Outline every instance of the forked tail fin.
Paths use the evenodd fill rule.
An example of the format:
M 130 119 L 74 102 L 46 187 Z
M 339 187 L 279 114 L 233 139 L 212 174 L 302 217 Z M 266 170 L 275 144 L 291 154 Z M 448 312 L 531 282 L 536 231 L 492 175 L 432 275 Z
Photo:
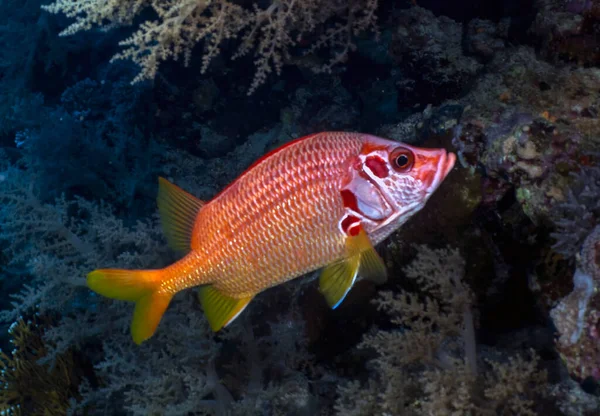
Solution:
M 111 269 L 100 269 L 90 272 L 87 276 L 87 283 L 89 288 L 99 294 L 113 299 L 131 301 L 136 303 L 131 326 L 131 332 L 134 342 L 139 345 L 153 335 L 160 321 L 172 298 L 173 294 L 159 291 L 160 283 L 162 276 L 162 270 L 133 270 Z

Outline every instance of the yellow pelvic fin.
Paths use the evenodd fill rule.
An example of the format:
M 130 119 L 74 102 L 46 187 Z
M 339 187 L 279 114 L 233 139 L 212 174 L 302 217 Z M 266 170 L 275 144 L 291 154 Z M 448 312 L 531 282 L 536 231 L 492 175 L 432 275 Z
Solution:
M 160 176 L 157 202 L 161 221 L 164 232 L 170 247 L 178 251 L 186 253 L 190 251 L 192 233 L 197 214 L 205 203 Z
M 254 296 L 253 295 L 242 298 L 233 298 L 222 293 L 212 285 L 207 285 L 200 288 L 199 297 L 201 303 L 212 330 L 216 332 L 231 323 L 247 306 Z
M 326 300 L 328 305 L 333 309 L 337 308 L 353 285 L 358 272 L 359 262 L 359 256 L 355 256 L 342 261 L 325 267 L 321 273 L 319 281 L 320 289 Z
M 384 284 L 387 280 L 387 269 L 382 259 L 371 245 L 371 249 L 365 251 L 360 254 L 360 265 L 358 273 L 359 277 L 372 281 L 377 284 Z
M 337 308 L 352 287 L 358 275 L 379 284 L 385 282 L 387 278 L 387 272 L 382 259 L 376 252 L 365 231 L 361 228 L 358 234 L 354 236 L 348 236 L 346 242 L 347 258 L 344 260 L 325 267 L 320 276 L 319 282 L 320 290 L 323 294 L 329 306 L 333 309 Z
M 131 328 L 131 332 L 134 342 L 139 345 L 153 335 L 160 321 L 172 298 L 172 294 L 157 292 L 161 278 L 161 270 L 132 270 L 110 269 L 98 269 L 89 273 L 87 277 L 87 284 L 90 289 L 99 294 L 114 299 L 136 302 Z

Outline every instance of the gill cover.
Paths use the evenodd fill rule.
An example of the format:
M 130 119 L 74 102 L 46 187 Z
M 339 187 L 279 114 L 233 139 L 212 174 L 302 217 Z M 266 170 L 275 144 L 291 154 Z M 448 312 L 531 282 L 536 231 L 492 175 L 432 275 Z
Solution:
M 346 208 L 367 218 L 374 221 L 382 221 L 389 217 L 394 211 L 374 182 L 378 179 L 370 168 L 376 169 L 373 165 L 369 166 L 369 159 L 363 161 L 359 159 L 352 167 L 341 190 L 342 195 L 345 208 Z M 377 168 L 385 167 L 383 161 L 378 162 Z M 375 172 L 381 173 L 381 168 Z

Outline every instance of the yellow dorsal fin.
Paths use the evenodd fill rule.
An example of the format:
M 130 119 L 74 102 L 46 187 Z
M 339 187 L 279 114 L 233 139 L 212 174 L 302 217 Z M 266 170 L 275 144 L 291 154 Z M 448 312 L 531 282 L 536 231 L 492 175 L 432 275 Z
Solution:
M 201 303 L 212 330 L 216 332 L 231 323 L 247 306 L 254 296 L 254 295 L 241 298 L 235 298 L 225 295 L 211 285 L 207 285 L 200 288 L 199 297 Z
M 198 213 L 205 203 L 160 176 L 157 200 L 162 226 L 169 245 L 173 249 L 184 253 L 190 251 L 192 232 Z
M 387 275 L 386 269 L 382 260 L 373 247 L 365 231 L 361 228 L 356 236 L 347 236 L 346 246 L 347 252 L 347 258 L 344 260 L 325 267 L 321 274 L 319 282 L 320 286 L 320 290 L 323 294 L 329 306 L 333 309 L 337 308 L 352 287 L 358 274 L 365 278 L 372 280 L 377 283 L 381 283 L 385 282 Z

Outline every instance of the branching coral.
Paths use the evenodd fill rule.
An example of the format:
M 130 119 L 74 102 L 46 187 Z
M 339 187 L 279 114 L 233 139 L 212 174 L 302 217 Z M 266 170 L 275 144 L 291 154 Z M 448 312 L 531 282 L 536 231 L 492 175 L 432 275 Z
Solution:
M 122 331 L 110 335 L 102 344 L 103 360 L 95 364 L 96 374 L 103 384 L 100 388 L 89 385 L 82 385 L 83 399 L 70 410 L 75 414 L 83 414 L 92 409 L 103 406 L 110 407 L 112 402 L 122 399 L 122 408 L 132 415 L 185 414 L 223 414 L 232 400 L 228 391 L 221 383 L 216 371 L 216 360 L 219 345 L 211 336 L 207 321 L 201 316 L 191 312 L 196 302 L 192 293 L 187 293 L 184 299 L 175 305 L 164 318 L 170 331 L 160 331 L 154 345 L 137 346 L 129 341 L 128 334 Z
M 194 292 L 190 290 L 176 297 L 164 318 L 165 331 L 141 348 L 133 344 L 127 331 L 130 321 L 131 305 L 100 298 L 84 288 L 85 274 L 100 264 L 137 268 L 156 267 L 166 261 L 166 246 L 154 221 L 140 221 L 127 225 L 114 215 L 114 207 L 106 202 L 64 197 L 44 201 L 39 194 L 40 178 L 25 160 L 13 165 L 5 162 L 0 153 L 0 239 L 10 265 L 2 270 L 2 276 L 25 287 L 14 297 L 14 309 L 0 311 L 0 321 L 10 322 L 20 315 L 35 312 L 58 317 L 43 333 L 46 352 L 38 361 L 39 366 L 56 365 L 67 351 L 83 351 L 90 364 L 79 386 L 80 395 L 69 403 L 64 399 L 64 410 L 68 406 L 72 414 L 99 414 L 119 412 L 136 415 L 163 414 L 270 414 L 288 414 L 299 409 L 316 410 L 315 398 L 325 389 L 333 395 L 333 383 L 318 380 L 325 373 L 316 369 L 305 343 L 303 325 L 296 315 L 283 318 L 281 323 L 265 328 L 264 319 L 257 320 L 262 326 L 255 337 L 251 322 L 229 328 L 233 338 L 221 338 L 225 346 L 221 348 L 200 310 Z M 181 168 L 183 163 L 174 159 L 173 163 Z M 257 301 L 248 312 L 260 305 Z
M 21 274 L 19 283 L 23 288 L 21 292 L 12 296 L 14 309 L 0 312 L 0 321 L 11 322 L 21 315 L 37 312 L 48 316 L 59 312 L 62 318 L 54 325 L 61 330 L 53 328 L 47 334 L 58 351 L 64 351 L 69 345 L 78 345 L 87 337 L 95 334 L 105 326 L 115 325 L 116 321 L 108 322 L 105 318 L 99 319 L 106 311 L 101 303 L 84 289 L 86 273 L 97 264 L 121 264 L 133 267 L 150 267 L 157 264 L 166 250 L 160 239 L 160 232 L 153 221 L 139 222 L 132 227 L 127 227 L 123 221 L 114 216 L 112 206 L 103 202 L 96 203 L 80 198 L 69 200 L 63 197 L 51 202 L 43 202 L 39 197 L 38 181 L 25 166 L 7 166 L 0 174 L 2 189 L 0 193 L 0 238 L 3 242 L 5 251 L 10 257 L 10 269 Z M 83 322 L 95 322 L 88 326 Z
M 536 398 L 542 393 L 546 375 L 538 369 L 538 362 L 535 354 L 529 359 L 519 356 L 500 359 L 478 359 L 476 353 L 472 311 L 473 294 L 462 280 L 465 263 L 458 251 L 446 249 L 434 250 L 420 246 L 417 258 L 405 270 L 407 277 L 417 282 L 424 290 L 423 294 L 404 292 L 398 295 L 383 293 L 376 303 L 391 316 L 394 329 L 377 331 L 365 337 L 360 347 L 374 349 L 378 356 L 372 363 L 376 374 L 365 386 L 356 381 L 340 386 L 336 410 L 339 415 L 405 414 L 414 415 L 454 414 L 501 415 L 535 415 Z
M 4 415 L 59 416 L 65 415 L 69 406 L 69 399 L 76 395 L 79 378 L 72 351 L 66 351 L 55 358 L 53 366 L 40 364 L 39 360 L 45 357 L 49 351 L 42 338 L 43 332 L 43 325 L 39 325 L 34 321 L 29 321 L 19 318 L 9 329 L 14 349 L 10 355 L 0 351 L 0 414 Z
M 197 43 L 203 43 L 204 47 L 201 70 L 203 74 L 213 59 L 221 53 L 221 49 L 227 40 L 241 38 L 241 43 L 233 58 L 255 51 L 256 70 L 249 94 L 264 82 L 268 74 L 274 71 L 278 74 L 291 55 L 291 50 L 303 39 L 330 20 L 336 20 L 313 45 L 312 51 L 323 48 L 335 49 L 329 64 L 313 69 L 330 70 L 333 65 L 345 60 L 349 52 L 355 48 L 353 39 L 358 33 L 375 28 L 377 0 L 330 1 L 326 0 L 299 1 L 295 0 L 274 0 L 267 2 L 264 8 L 255 5 L 253 10 L 242 6 L 239 1 L 215 0 L 84 0 L 58 0 L 43 8 L 52 13 L 62 13 L 77 20 L 63 31 L 62 35 L 69 35 L 98 26 L 106 28 L 130 24 L 143 9 L 151 7 L 158 16 L 157 20 L 144 22 L 133 36 L 121 43 L 127 48 L 112 59 L 131 59 L 142 67 L 134 82 L 154 78 L 160 61 L 183 58 L 186 65 L 190 62 L 193 48 Z

